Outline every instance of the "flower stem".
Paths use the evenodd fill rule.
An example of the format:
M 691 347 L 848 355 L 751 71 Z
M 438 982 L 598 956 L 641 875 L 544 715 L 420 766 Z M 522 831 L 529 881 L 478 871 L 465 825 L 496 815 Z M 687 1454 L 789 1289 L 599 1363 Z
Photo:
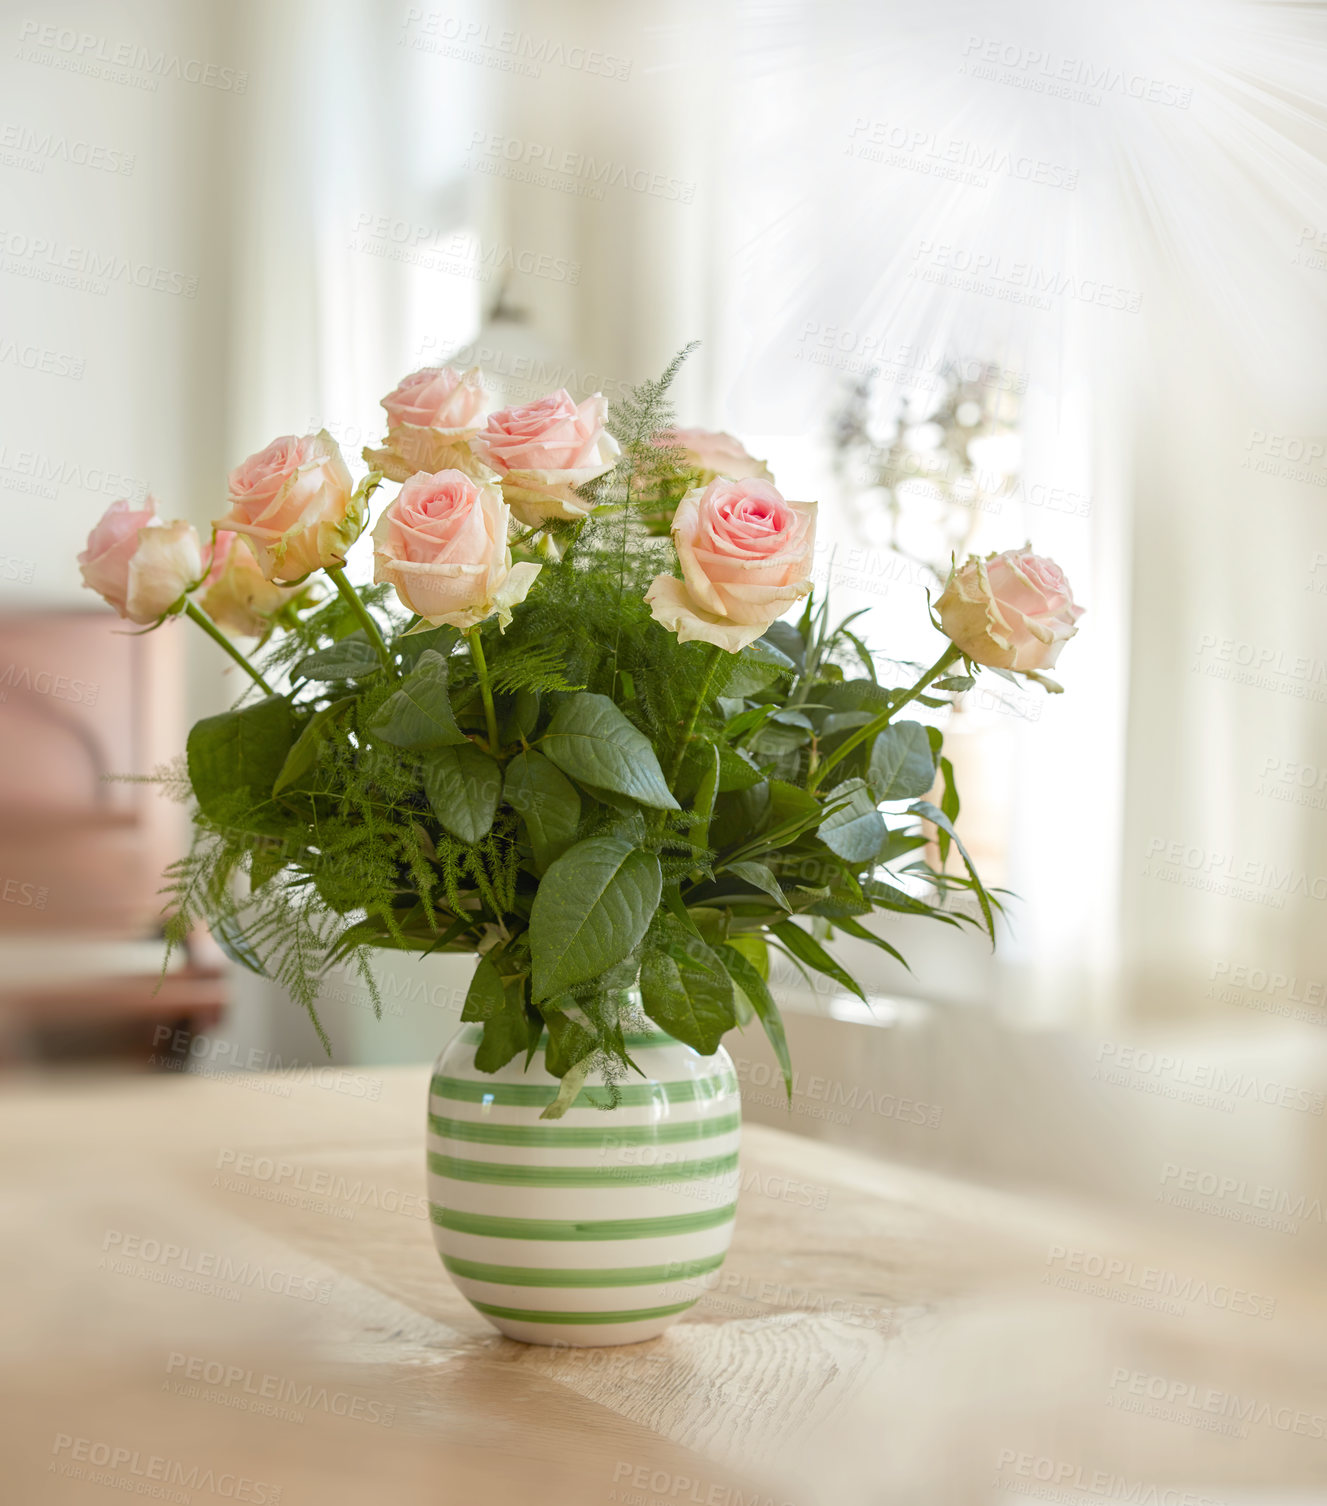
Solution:
M 708 698 L 709 692 L 721 662 L 726 657 L 731 657 L 724 649 L 716 645 L 711 645 L 702 681 L 694 702 L 691 707 L 679 741 L 672 758 L 667 778 L 670 789 L 677 779 L 701 710 Z
M 470 647 L 471 655 L 476 670 L 484 708 L 490 752 L 496 757 L 499 749 L 499 741 L 494 701 L 487 666 L 480 639 L 480 628 L 476 626 L 468 631 L 465 636 Z
M 207 633 L 250 677 L 269 696 L 277 694 L 259 672 L 203 610 L 191 601 L 186 601 L 185 613 Z
M 807 789 L 812 793 L 826 774 L 854 749 L 883 730 L 900 709 L 918 696 L 953 663 L 961 656 L 961 652 L 952 642 L 940 657 L 897 702 L 871 721 L 858 729 L 843 741 L 821 764 L 808 780 Z
M 377 625 L 358 594 L 345 576 L 343 567 L 326 566 L 326 572 L 335 585 L 339 594 L 356 617 L 377 654 L 384 668 L 391 677 L 396 678 L 396 670 L 391 653 Z

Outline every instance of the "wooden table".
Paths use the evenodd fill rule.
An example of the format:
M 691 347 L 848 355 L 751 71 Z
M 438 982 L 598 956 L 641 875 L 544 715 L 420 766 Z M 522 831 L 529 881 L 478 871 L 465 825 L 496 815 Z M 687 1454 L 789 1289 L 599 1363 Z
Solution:
M 4 1499 L 17 1505 L 110 1502 L 119 1496 L 196 1503 L 458 1502 L 665 1506 L 895 1502 L 909 1506 L 1025 1499 L 1191 1503 L 1327 1500 L 1327 1313 L 1316 1273 L 1188 1244 L 1086 1211 L 992 1193 L 758 1126 L 745 1134 L 741 1204 L 733 1251 L 714 1291 L 665 1337 L 633 1348 L 576 1351 L 526 1347 L 500 1338 L 452 1289 L 430 1244 L 421 1167 L 426 1068 L 206 1077 L 11 1081 L 3 1093 Z

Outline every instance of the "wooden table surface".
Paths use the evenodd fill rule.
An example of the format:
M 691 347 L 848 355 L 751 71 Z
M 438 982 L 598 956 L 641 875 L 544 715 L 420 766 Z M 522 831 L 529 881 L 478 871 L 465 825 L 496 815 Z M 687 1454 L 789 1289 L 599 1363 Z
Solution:
M 712 1292 L 663 1338 L 622 1349 L 554 1350 L 503 1340 L 456 1294 L 433 1251 L 424 1198 L 422 1134 L 426 1067 L 216 1077 L 11 1080 L 3 1091 L 3 1500 L 15 1503 L 104 1503 L 121 1496 L 194 1503 L 450 1502 L 721 1506 L 886 1502 L 923 1506 L 1002 1500 L 1271 1503 L 1327 1500 L 1327 1310 L 1318 1273 L 1192 1243 L 1072 1207 L 999 1194 L 759 1126 L 744 1134 L 742 1194 L 733 1251 Z

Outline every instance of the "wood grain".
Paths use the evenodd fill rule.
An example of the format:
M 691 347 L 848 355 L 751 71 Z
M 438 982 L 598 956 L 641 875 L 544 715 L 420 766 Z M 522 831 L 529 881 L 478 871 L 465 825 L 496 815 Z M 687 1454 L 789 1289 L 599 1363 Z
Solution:
M 1094 1501 L 1107 1486 L 1198 1490 L 1235 1502 L 1241 1490 L 1310 1489 L 1325 1478 L 1324 1301 L 1312 1272 L 1191 1244 L 1084 1209 L 1003 1195 L 762 1126 L 749 1126 L 743 1149 L 743 1189 L 734 1248 L 711 1293 L 662 1339 L 615 1350 L 527 1348 L 499 1337 L 452 1289 L 431 1246 L 423 1196 L 422 1131 L 427 1072 L 424 1068 L 10 1085 L 3 1096 L 4 1439 L 8 1490 L 16 1502 L 97 1503 L 135 1492 L 166 1500 L 618 1503 L 622 1506 L 961 1502 L 1038 1497 L 1047 1468 Z M 1140 1375 L 1238 1399 L 1234 1416 L 1134 1395 Z M 1270 1316 L 1233 1311 L 1216 1288 L 1265 1298 Z M 1170 1273 L 1187 1296 L 1161 1305 L 1147 1272 Z M 1072 1265 L 1117 1259 L 1113 1278 L 1094 1283 Z

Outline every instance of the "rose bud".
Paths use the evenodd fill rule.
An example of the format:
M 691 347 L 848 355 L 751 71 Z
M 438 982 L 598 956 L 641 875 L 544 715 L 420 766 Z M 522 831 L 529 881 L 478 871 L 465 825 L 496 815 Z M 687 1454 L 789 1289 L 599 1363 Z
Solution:
M 593 506 L 574 490 L 612 469 L 621 451 L 604 427 L 608 405 L 600 393 L 577 405 L 564 389 L 535 402 L 494 413 L 470 442 L 471 449 L 497 476 L 508 504 L 521 523 L 531 527 L 554 518 L 581 519 Z
M 204 573 L 199 538 L 191 523 L 179 520 L 165 523 L 156 518 L 156 502 L 150 496 L 140 509 L 125 500 L 114 501 L 91 532 L 85 550 L 77 556 L 84 585 L 100 594 L 122 618 L 141 625 L 152 624 L 184 609 L 186 594 Z
M 266 579 L 251 548 L 234 532 L 222 531 L 216 535 L 210 566 L 202 584 L 199 603 L 216 624 L 225 630 L 247 637 L 259 637 L 268 631 L 271 617 L 288 601 L 300 595 L 302 588 L 281 586 Z
M 335 441 L 324 430 L 315 436 L 282 436 L 235 468 L 229 475 L 230 512 L 213 522 L 216 528 L 245 535 L 268 581 L 297 582 L 316 569 L 343 566 L 346 553 L 363 528 L 364 505 L 354 494 L 353 482 Z
M 510 621 L 512 607 L 523 600 L 542 567 L 531 563 L 513 564 L 507 544 L 509 509 L 496 485 L 476 482 L 462 472 L 454 469 L 413 475 L 378 520 L 373 532 L 375 551 L 375 581 L 392 583 L 404 605 L 434 626 L 449 624 L 465 632 L 495 613 L 503 627 Z
M 691 428 L 675 428 L 660 432 L 656 439 L 658 446 L 681 450 L 685 465 L 699 473 L 700 485 L 707 485 L 715 479 L 723 478 L 731 480 L 758 479 L 772 484 L 774 479 L 766 463 L 751 456 L 739 440 L 725 432 Z
M 363 459 L 392 481 L 403 482 L 420 471 L 434 473 L 443 469 L 460 468 L 477 475 L 478 471 L 468 443 L 479 427 L 480 418 L 487 399 L 478 366 L 463 373 L 449 366 L 424 368 L 404 378 L 381 402 L 387 413 L 389 428 L 383 449 L 364 448 Z
M 1077 632 L 1076 624 L 1084 609 L 1074 603 L 1071 588 L 1058 564 L 1025 548 L 968 560 L 952 569 L 943 592 L 935 604 L 944 632 L 968 658 L 979 664 L 1026 673 L 1037 679 L 1040 672 L 1053 667 L 1063 645 Z
M 679 641 L 702 640 L 735 653 L 752 642 L 811 589 L 816 503 L 788 502 L 771 484 L 758 480 L 720 481 L 689 491 L 679 504 L 670 527 L 683 573 L 681 581 L 670 574 L 656 577 L 645 597 L 657 622 L 678 634 Z

